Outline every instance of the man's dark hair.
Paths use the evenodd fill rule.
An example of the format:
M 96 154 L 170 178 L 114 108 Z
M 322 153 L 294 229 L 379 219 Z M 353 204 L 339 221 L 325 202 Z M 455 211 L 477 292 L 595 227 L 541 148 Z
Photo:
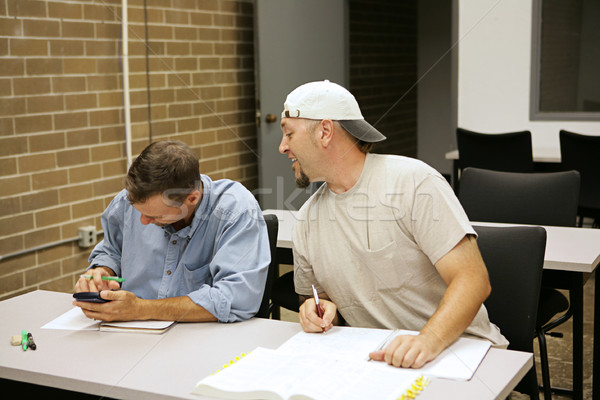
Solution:
M 198 159 L 194 152 L 184 143 L 180 141 L 159 141 L 148 145 L 133 162 L 130 167 L 126 178 L 125 187 L 128 192 L 128 198 L 131 203 L 142 203 L 152 196 L 163 193 L 171 200 L 181 202 L 194 190 L 200 186 L 200 176 Z

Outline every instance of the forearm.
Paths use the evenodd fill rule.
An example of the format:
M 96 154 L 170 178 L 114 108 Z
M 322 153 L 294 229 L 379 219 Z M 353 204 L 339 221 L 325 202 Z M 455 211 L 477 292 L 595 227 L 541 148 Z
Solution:
M 438 343 L 442 350 L 452 343 L 467 329 L 475 317 L 483 302 L 487 297 L 489 292 L 486 289 L 486 285 L 478 285 L 470 279 L 457 279 L 448 287 L 436 311 L 421 330 L 421 334 L 431 337 Z M 470 296 L 465 296 L 466 292 Z
M 168 320 L 172 320 L 182 322 L 208 322 L 217 321 L 216 317 L 204 308 L 196 304 L 187 296 L 177 297 L 153 300 L 138 299 L 140 302 L 138 308 L 141 319 Z

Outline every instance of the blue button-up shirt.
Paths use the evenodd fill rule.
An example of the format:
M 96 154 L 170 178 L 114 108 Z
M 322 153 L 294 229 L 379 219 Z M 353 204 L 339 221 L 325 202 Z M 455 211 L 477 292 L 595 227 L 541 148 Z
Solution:
M 257 312 L 263 295 L 270 257 L 267 229 L 259 206 L 252 194 L 239 183 L 228 180 L 212 181 L 207 175 L 202 175 L 203 197 L 196 210 L 191 224 L 176 232 L 171 225 L 160 227 L 153 224 L 143 225 L 140 220 L 141 214 L 129 203 L 126 190 L 122 190 L 112 201 L 101 217 L 104 237 L 93 250 L 89 258 L 90 266 L 106 266 L 125 279 L 121 289 L 130 291 L 143 299 L 158 299 L 188 295 L 191 300 L 211 313 L 221 322 L 233 322 L 250 318 Z

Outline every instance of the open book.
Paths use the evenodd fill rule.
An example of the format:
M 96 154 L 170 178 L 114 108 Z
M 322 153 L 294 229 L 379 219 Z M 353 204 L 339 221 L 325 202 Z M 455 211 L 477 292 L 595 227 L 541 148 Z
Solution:
M 194 394 L 230 399 L 304 400 L 353 400 L 363 400 L 369 398 L 396 400 L 410 388 L 418 377 L 417 373 L 405 370 L 401 372 L 395 368 L 379 363 L 339 358 L 325 354 L 287 354 L 274 350 L 259 347 L 238 361 L 200 381 L 193 390 Z
M 418 334 L 410 331 L 341 327 L 335 327 L 324 334 L 300 332 L 281 345 L 277 350 L 258 348 L 236 362 L 198 382 L 193 391 L 197 394 L 230 399 L 271 399 L 275 400 L 326 399 L 362 399 L 366 398 L 397 399 L 408 393 L 415 395 L 423 389 L 426 383 L 422 376 L 427 376 L 463 380 L 470 380 L 491 345 L 490 341 L 460 338 L 434 360 L 420 369 L 395 368 L 382 362 L 368 361 L 368 354 L 381 344 L 400 334 Z

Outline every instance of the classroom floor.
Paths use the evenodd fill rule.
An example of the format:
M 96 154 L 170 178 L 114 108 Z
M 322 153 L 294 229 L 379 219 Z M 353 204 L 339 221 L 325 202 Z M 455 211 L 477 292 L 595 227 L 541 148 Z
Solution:
M 547 342 L 552 386 L 570 389 L 572 386 L 572 320 L 566 322 L 554 330 L 563 333 L 564 338 L 558 338 L 547 336 Z M 592 361 L 593 327 L 594 277 L 592 276 L 584 286 L 584 379 L 583 386 L 584 394 L 583 398 L 587 399 L 592 397 Z M 297 313 L 287 310 L 281 309 L 281 320 L 298 322 L 298 318 Z M 538 380 L 541 384 L 541 372 L 539 366 L 539 353 L 537 347 L 537 341 L 536 340 L 534 349 L 537 371 Z M 510 400 L 522 400 L 529 399 L 529 396 L 523 395 L 517 392 L 513 392 L 510 397 Z M 552 398 L 556 400 L 570 399 L 571 397 L 553 394 Z M 283 266 L 281 274 L 289 270 L 289 266 Z M 540 399 L 544 398 L 543 393 L 540 393 Z

